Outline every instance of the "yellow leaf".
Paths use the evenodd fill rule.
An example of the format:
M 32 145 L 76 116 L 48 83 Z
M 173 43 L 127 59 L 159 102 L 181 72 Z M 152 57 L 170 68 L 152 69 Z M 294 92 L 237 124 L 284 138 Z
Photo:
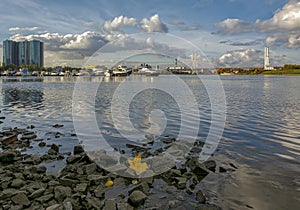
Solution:
M 141 174 L 143 172 L 148 168 L 147 163 L 142 163 L 141 160 L 141 155 L 139 154 L 135 156 L 133 160 L 129 159 L 128 158 L 129 167 L 136 172 L 137 175 Z
M 114 184 L 113 181 L 109 180 L 105 183 L 105 187 L 109 187 L 113 185 Z

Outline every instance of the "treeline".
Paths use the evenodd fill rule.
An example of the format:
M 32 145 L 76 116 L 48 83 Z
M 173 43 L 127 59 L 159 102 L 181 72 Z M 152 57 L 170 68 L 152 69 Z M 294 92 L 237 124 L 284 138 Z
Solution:
M 229 73 L 238 74 L 261 74 L 259 73 L 263 72 L 263 68 L 256 68 L 255 67 L 246 69 L 240 68 L 218 68 L 216 72 L 217 72 L 217 74 Z
M 284 64 L 284 69 L 300 69 L 300 65 L 294 64 L 286 64 L 285 66 Z
M 56 67 L 39 67 L 36 65 L 29 65 L 17 66 L 13 64 L 8 64 L 10 65 L 4 65 L 0 66 L 0 71 L 13 70 L 26 69 L 30 71 L 47 71 L 51 72 L 56 70 Z M 77 68 L 69 66 L 65 66 L 60 69 L 63 71 L 70 71 L 76 69 L 76 70 L 80 70 L 82 68 Z

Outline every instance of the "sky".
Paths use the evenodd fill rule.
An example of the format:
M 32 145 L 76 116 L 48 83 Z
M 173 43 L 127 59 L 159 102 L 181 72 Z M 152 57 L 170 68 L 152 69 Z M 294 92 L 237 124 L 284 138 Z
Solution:
M 99 64 L 109 65 L 117 60 L 123 59 L 136 53 L 148 52 L 189 59 L 193 53 L 199 54 L 198 65 L 200 66 L 204 59 L 208 60 L 215 67 L 238 67 L 263 66 L 263 53 L 265 45 L 270 48 L 270 57 L 271 65 L 276 66 L 288 63 L 300 63 L 300 0 L 187 0 L 183 1 L 173 0 L 113 0 L 109 1 L 99 0 L 50 0 L 1 0 L 0 31 L 1 46 L 0 53 L 2 58 L 2 41 L 8 39 L 14 40 L 37 39 L 45 42 L 45 66 L 69 65 L 82 66 L 90 62 L 94 56 Z

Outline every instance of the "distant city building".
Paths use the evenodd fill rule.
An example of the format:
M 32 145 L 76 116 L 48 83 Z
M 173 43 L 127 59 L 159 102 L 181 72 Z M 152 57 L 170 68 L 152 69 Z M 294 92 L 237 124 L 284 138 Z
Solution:
M 37 65 L 38 67 L 42 67 L 44 64 L 44 47 L 43 42 L 36 40 L 26 41 L 28 40 L 18 42 L 10 40 L 7 40 L 3 41 L 3 63 L 6 65 L 13 64 L 17 66 L 33 65 Z

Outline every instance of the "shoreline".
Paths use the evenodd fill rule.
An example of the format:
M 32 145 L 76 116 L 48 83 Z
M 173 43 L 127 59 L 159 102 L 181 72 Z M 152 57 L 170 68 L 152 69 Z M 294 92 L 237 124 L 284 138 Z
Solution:
M 23 129 L 17 128 L 6 128 L 0 133 L 1 139 L 0 164 L 0 186 L 1 190 L 0 195 L 0 209 L 4 210 L 12 208 L 19 209 L 44 209 L 48 210 L 57 209 L 65 209 L 69 210 L 74 209 L 105 209 L 110 210 L 116 209 L 120 210 L 137 208 L 142 209 L 160 209 L 177 208 L 206 209 L 217 210 L 221 208 L 209 202 L 202 191 L 197 186 L 205 176 L 211 173 L 223 173 L 228 170 L 218 165 L 212 159 L 202 164 L 196 161 L 191 157 L 187 158 L 185 163 L 180 167 L 176 167 L 156 176 L 147 178 L 128 178 L 119 176 L 111 173 L 101 168 L 94 162 L 89 157 L 84 151 L 82 147 L 78 145 L 74 147 L 73 151 L 61 153 L 58 145 L 54 144 L 50 144 L 42 139 L 37 139 L 33 126 L 30 128 Z M 49 147 L 47 153 L 43 154 L 26 154 L 26 149 L 31 147 L 31 141 L 39 141 L 38 147 Z M 56 161 L 65 161 L 65 167 L 56 174 L 47 173 L 47 167 L 44 165 Z M 174 140 L 165 140 L 167 144 L 171 144 Z

